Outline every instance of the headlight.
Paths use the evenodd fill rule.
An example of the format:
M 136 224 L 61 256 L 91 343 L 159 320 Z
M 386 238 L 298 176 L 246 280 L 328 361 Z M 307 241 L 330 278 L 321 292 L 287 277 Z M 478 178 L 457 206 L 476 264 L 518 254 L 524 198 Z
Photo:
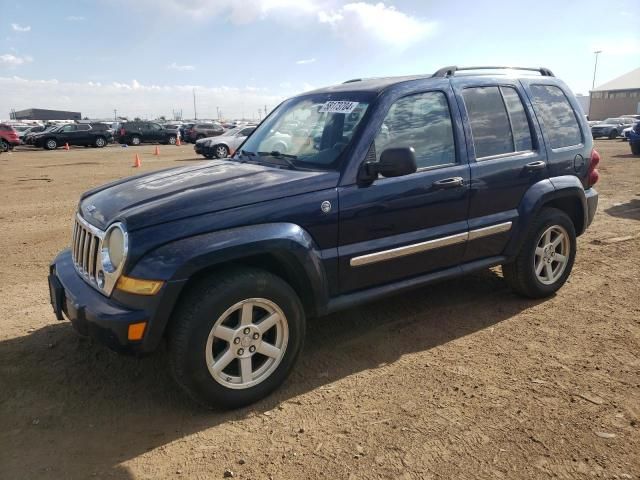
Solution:
M 126 259 L 128 248 L 128 240 L 127 233 L 123 225 L 119 223 L 114 223 L 107 230 L 103 241 L 102 254 L 102 261 L 103 267 L 108 273 L 112 273 L 120 269 Z

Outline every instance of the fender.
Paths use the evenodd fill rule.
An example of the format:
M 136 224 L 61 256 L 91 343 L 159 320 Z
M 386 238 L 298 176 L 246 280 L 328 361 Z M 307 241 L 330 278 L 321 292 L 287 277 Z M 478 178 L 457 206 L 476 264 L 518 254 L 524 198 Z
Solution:
M 319 306 L 327 305 L 328 299 L 327 279 L 323 262 L 323 255 L 307 231 L 294 223 L 269 223 L 228 229 L 199 235 L 167 243 L 145 255 L 133 268 L 129 274 L 137 278 L 164 280 L 169 282 L 182 283 L 202 271 L 221 264 L 247 258 L 252 256 L 268 254 L 273 257 L 296 278 L 304 280 L 304 292 L 311 295 L 312 310 L 316 311 Z M 329 252 L 328 257 L 336 257 Z
M 577 198 L 580 202 L 583 219 L 582 226 L 576 231 L 577 235 L 581 235 L 588 224 L 588 208 L 584 189 L 579 179 L 572 175 L 565 175 L 542 180 L 534 184 L 527 190 L 518 207 L 518 223 L 520 227 L 515 231 L 504 252 L 506 256 L 511 257 L 517 254 L 525 240 L 527 233 L 527 226 L 531 224 L 535 217 L 545 205 L 555 200 L 567 198 Z

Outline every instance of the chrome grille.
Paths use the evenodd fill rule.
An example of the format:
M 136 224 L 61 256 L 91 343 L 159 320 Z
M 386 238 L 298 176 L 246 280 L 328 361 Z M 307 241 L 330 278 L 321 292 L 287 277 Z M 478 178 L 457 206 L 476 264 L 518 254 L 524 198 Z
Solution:
M 94 285 L 96 282 L 96 277 L 98 269 L 98 256 L 100 248 L 100 244 L 104 235 L 103 232 L 90 225 L 79 216 L 76 216 L 73 230 L 72 241 L 72 257 L 76 270 Z

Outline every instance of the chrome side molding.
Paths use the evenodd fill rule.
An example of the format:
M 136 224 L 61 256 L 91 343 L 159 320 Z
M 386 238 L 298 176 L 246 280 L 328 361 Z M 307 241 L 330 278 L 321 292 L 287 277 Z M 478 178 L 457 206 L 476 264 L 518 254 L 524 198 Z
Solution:
M 427 251 L 445 247 L 505 232 L 510 230 L 512 226 L 512 221 L 502 223 L 465 232 L 418 243 L 372 253 L 351 258 L 350 263 L 351 268 L 376 263 Z

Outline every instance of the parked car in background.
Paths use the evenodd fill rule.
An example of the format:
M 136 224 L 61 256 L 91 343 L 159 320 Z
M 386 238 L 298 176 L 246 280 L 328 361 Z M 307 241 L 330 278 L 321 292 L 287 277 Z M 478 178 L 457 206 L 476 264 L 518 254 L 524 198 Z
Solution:
M 255 129 L 256 125 L 249 126 L 237 127 L 227 131 L 223 135 L 197 140 L 194 147 L 196 153 L 204 156 L 209 159 L 216 158 L 221 159 L 233 154 L 238 147 Z
M 20 144 L 20 140 L 17 132 L 11 125 L 7 124 L 0 124 L 0 149 L 5 152 L 6 152 L 12 149 L 16 146 Z
M 23 131 L 18 133 L 21 143 L 22 144 L 27 144 L 27 139 L 30 134 L 35 134 L 44 131 L 46 127 L 42 125 L 37 125 L 35 126 L 31 126 Z
M 229 159 L 181 167 L 119 180 L 81 195 L 72 227 L 72 244 L 50 264 L 48 293 L 57 319 L 68 318 L 76 330 L 123 352 L 146 354 L 165 344 L 173 377 L 196 401 L 209 406 L 239 407 L 257 401 L 276 389 L 292 370 L 302 349 L 308 320 L 438 281 L 501 265 L 505 283 L 526 298 L 549 298 L 569 279 L 577 249 L 577 238 L 589 227 L 597 210 L 598 155 L 576 97 L 549 69 L 539 68 L 539 76 L 495 73 L 469 74 L 469 69 L 446 67 L 429 76 L 357 80 L 305 93 L 282 102 Z M 286 154 L 269 149 L 279 128 L 297 117 L 305 119 L 304 133 L 292 137 Z M 493 298 L 513 301 L 500 294 Z
M 221 135 L 224 133 L 224 129 L 221 124 L 215 123 L 197 123 L 189 130 L 189 139 L 191 142 L 195 142 L 200 139 L 208 137 L 212 137 Z
M 166 129 L 173 130 L 177 131 L 178 135 L 178 138 L 182 139 L 182 135 L 181 131 L 182 127 L 182 124 L 165 123 L 163 126 Z
M 189 140 L 190 132 L 193 127 L 196 123 L 184 123 L 180 126 L 179 130 L 180 134 L 182 140 L 187 142 L 191 140 Z
M 632 126 L 635 122 L 632 118 L 626 117 L 616 117 L 612 118 L 608 118 L 591 126 L 591 132 L 594 139 L 601 137 L 606 137 L 610 139 L 614 139 L 621 135 L 623 130 L 628 127 Z
M 109 129 L 108 125 L 101 123 L 83 123 L 81 124 L 69 124 L 63 125 L 58 128 L 36 134 L 33 140 L 34 147 L 41 147 L 45 149 L 52 150 L 67 144 L 71 146 L 91 146 L 99 148 L 104 147 L 114 139 Z
M 31 131 L 26 134 L 22 140 L 23 144 L 29 145 L 33 145 L 36 137 L 41 134 L 46 132 L 50 132 L 58 129 L 62 127 L 62 125 L 50 125 L 42 127 L 42 130 L 36 131 Z
M 117 141 L 122 144 L 139 145 L 142 143 L 158 143 L 175 145 L 179 134 L 178 130 L 166 128 L 156 122 L 142 121 L 124 122 L 120 127 L 117 138 Z
M 630 137 L 631 132 L 635 129 L 640 121 L 636 121 L 631 127 L 628 127 L 623 130 L 621 134 L 623 142 L 624 141 L 628 141 Z

